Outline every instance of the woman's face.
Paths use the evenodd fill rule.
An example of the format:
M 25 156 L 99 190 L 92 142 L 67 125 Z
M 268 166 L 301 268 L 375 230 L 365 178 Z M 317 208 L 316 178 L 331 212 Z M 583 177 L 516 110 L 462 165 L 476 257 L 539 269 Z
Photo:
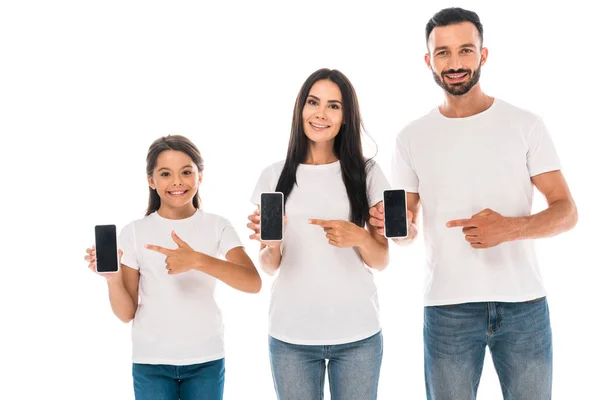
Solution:
M 309 92 L 306 102 L 303 107 L 302 115 L 304 131 L 306 135 L 312 142 L 319 143 L 333 141 L 339 132 L 343 122 L 343 112 L 342 95 L 338 86 L 333 82 L 329 80 L 319 80 L 313 84 Z

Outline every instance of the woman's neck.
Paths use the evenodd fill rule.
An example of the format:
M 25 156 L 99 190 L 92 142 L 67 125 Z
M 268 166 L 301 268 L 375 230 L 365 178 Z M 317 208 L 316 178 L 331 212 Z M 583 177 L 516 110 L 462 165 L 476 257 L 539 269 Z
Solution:
M 329 164 L 335 162 L 339 159 L 334 152 L 333 145 L 333 140 L 325 143 L 310 143 L 309 146 L 306 159 L 304 161 L 305 164 L 314 165 L 318 165 Z

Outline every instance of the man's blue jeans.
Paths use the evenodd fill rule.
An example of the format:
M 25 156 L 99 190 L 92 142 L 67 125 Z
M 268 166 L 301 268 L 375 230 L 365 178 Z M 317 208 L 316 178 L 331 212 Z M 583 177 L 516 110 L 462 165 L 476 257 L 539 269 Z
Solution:
M 466 303 L 454 305 L 425 307 L 424 316 L 424 328 L 425 372 L 427 399 L 432 400 L 475 400 L 484 361 L 486 347 L 489 347 L 505 400 L 551 400 L 552 374 L 552 338 L 548 306 L 546 297 L 530 301 L 516 303 L 494 302 Z

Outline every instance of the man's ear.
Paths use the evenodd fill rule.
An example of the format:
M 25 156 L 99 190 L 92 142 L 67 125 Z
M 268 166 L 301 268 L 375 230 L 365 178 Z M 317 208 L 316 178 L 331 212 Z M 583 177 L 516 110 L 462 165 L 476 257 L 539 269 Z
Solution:
M 426 53 L 424 57 L 424 60 L 427 66 L 431 71 L 432 68 L 431 63 L 431 59 L 429 53 Z
M 487 48 L 485 47 L 484 46 L 481 50 L 481 58 L 480 65 L 483 66 L 487 61 L 487 60 L 489 53 Z

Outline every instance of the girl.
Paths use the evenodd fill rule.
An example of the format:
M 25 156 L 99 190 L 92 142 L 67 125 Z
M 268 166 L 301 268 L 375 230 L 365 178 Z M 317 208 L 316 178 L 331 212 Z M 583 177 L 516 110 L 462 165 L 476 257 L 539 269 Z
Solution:
M 377 234 L 375 228 L 366 224 L 369 218 L 369 208 L 382 200 L 382 192 L 389 186 L 379 166 L 363 157 L 361 143 L 361 119 L 356 94 L 349 80 L 338 70 L 321 69 L 312 74 L 303 85 L 297 97 L 286 160 L 267 167 L 259 178 L 251 201 L 259 206 L 261 192 L 277 191 L 284 193 L 286 221 L 283 242 L 262 242 L 259 257 L 261 267 L 269 274 L 279 273 L 273 285 L 269 321 L 269 341 L 271 365 L 276 393 L 280 400 L 310 400 L 323 399 L 323 385 L 327 359 L 331 400 L 368 400 L 376 398 L 382 355 L 382 339 L 378 314 L 378 299 L 371 269 L 383 270 L 388 264 L 387 238 Z M 248 227 L 253 230 L 252 239 L 260 240 L 260 208 L 250 215 Z
M 260 276 L 244 249 L 232 225 L 224 218 L 201 210 L 198 189 L 202 179 L 203 161 L 197 147 L 185 137 L 175 135 L 159 138 L 150 146 L 147 157 L 147 176 L 149 187 L 149 203 L 146 216 L 125 226 L 119 236 L 119 254 L 121 269 L 117 274 L 101 274 L 107 279 L 111 306 L 116 316 L 124 322 L 132 321 L 134 391 L 136 399 L 153 400 L 222 399 L 224 383 L 224 358 L 223 329 L 220 311 L 214 299 L 216 278 L 243 292 L 258 293 L 261 286 Z M 89 263 L 89 268 L 95 271 L 95 247 L 91 247 L 85 258 Z M 226 262 L 216 257 L 225 256 Z

